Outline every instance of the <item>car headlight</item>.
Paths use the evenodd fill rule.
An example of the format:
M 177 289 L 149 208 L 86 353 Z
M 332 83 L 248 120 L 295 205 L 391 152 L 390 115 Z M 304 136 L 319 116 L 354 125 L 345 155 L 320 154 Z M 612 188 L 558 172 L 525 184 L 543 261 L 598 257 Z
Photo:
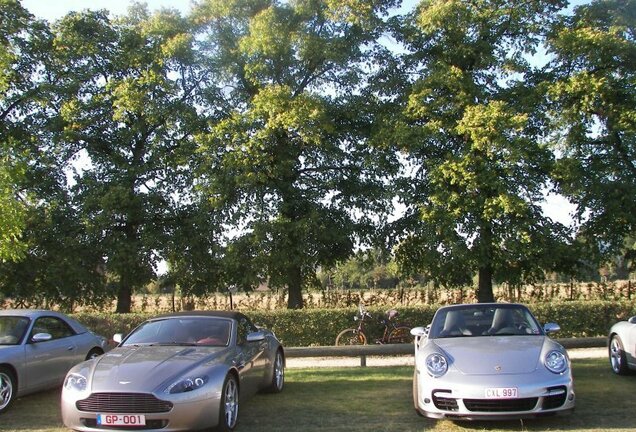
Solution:
M 80 374 L 74 373 L 70 373 L 66 378 L 64 384 L 64 388 L 68 390 L 81 392 L 86 390 L 87 386 L 87 381 L 86 377 Z
M 195 390 L 205 385 L 208 381 L 208 376 L 198 376 L 196 377 L 188 377 L 180 380 L 171 385 L 166 389 L 166 393 L 170 393 L 171 394 L 187 392 Z
M 548 370 L 556 374 L 561 374 L 567 369 L 568 365 L 567 358 L 562 352 L 558 351 L 550 351 L 545 358 L 545 365 Z
M 425 362 L 428 373 L 433 377 L 439 377 L 443 375 L 447 372 L 448 367 L 448 363 L 445 357 L 442 354 L 436 353 L 428 355 Z

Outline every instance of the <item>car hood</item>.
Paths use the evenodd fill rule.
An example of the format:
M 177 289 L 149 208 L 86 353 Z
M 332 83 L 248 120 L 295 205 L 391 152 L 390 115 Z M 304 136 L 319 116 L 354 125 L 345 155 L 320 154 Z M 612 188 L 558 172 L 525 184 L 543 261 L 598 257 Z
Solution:
M 90 385 L 92 392 L 149 392 L 168 384 L 166 381 L 171 381 L 204 364 L 212 367 L 216 364 L 226 362 L 229 354 L 229 348 L 223 347 L 150 346 L 127 346 L 116 348 L 96 359 L 92 367 Z
M 468 338 L 439 338 L 434 340 L 434 344 L 448 355 L 450 365 L 464 375 L 481 375 L 491 374 L 496 370 L 503 374 L 519 374 L 532 373 L 539 366 L 542 353 L 545 352 L 544 345 L 554 343 L 544 336 L 485 336 Z

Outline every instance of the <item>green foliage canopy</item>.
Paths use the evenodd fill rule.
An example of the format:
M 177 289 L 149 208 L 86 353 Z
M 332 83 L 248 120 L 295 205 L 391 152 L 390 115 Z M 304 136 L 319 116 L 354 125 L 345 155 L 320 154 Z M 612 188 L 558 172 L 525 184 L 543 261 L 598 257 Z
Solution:
M 636 1 L 603 0 L 579 7 L 554 30 L 549 40 L 549 48 L 554 57 L 550 70 L 548 96 L 552 104 L 554 144 L 559 156 L 556 178 L 561 192 L 577 205 L 577 215 L 581 225 L 581 239 L 598 254 L 613 255 L 622 249 L 625 236 L 636 232 Z
M 368 112 L 361 91 L 366 44 L 372 44 L 377 36 L 378 17 L 392 2 L 320 2 L 299 0 L 290 2 L 233 0 L 200 2 L 194 14 L 207 38 L 207 54 L 217 68 L 219 88 L 228 101 L 223 119 L 213 126 L 211 132 L 201 137 L 201 151 L 210 161 L 203 171 L 209 196 L 221 207 L 229 208 L 236 226 L 241 232 L 231 246 L 229 258 L 236 256 L 234 268 L 243 270 L 237 284 L 255 286 L 260 278 L 266 278 L 270 286 L 288 288 L 290 308 L 302 308 L 301 288 L 314 280 L 316 266 L 333 264 L 352 253 L 357 228 L 382 192 L 374 153 L 365 143 L 367 118 L 358 118 Z
M 84 168 L 73 176 L 72 196 L 87 234 L 102 254 L 118 298 L 117 312 L 129 312 L 131 294 L 154 278 L 154 270 L 162 254 L 175 253 L 182 243 L 164 241 L 178 223 L 179 205 L 193 201 L 191 171 L 194 153 L 193 136 L 204 123 L 197 113 L 197 103 L 204 104 L 198 90 L 209 75 L 198 67 L 189 22 L 174 11 L 164 10 L 150 16 L 144 6 L 132 7 L 127 17 L 111 21 L 104 12 L 71 13 L 56 24 L 54 46 L 58 90 L 60 95 L 59 128 L 56 132 L 56 143 L 69 162 L 80 154 L 84 159 Z
M 397 123 L 398 135 L 405 138 L 395 143 L 414 167 L 411 185 L 400 193 L 407 208 L 408 225 L 396 254 L 404 269 L 426 269 L 432 279 L 450 287 L 469 283 L 473 274 L 478 273 L 478 300 L 493 301 L 492 279 L 514 283 L 541 276 L 542 271 L 555 265 L 556 253 L 565 240 L 563 227 L 544 217 L 540 206 L 553 162 L 551 151 L 540 142 L 540 123 L 532 116 L 537 112 L 538 100 L 530 81 L 532 69 L 526 58 L 534 52 L 541 37 L 565 2 L 543 1 L 516 2 L 499 0 L 443 1 L 422 1 L 415 12 L 408 17 L 400 37 L 408 49 L 406 63 L 411 64 L 416 78 L 404 100 L 403 119 Z

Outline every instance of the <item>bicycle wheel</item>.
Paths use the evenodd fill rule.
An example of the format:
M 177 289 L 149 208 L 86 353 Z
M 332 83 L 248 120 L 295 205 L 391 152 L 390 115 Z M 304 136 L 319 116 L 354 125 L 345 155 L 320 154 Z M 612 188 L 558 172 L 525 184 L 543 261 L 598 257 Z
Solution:
M 410 333 L 410 328 L 406 326 L 400 326 L 392 330 L 388 337 L 387 343 L 393 343 L 391 344 L 402 343 L 412 343 L 414 338 Z
M 343 345 L 364 345 L 367 343 L 367 339 L 364 333 L 352 328 L 341 331 L 338 335 L 335 342 L 336 346 Z

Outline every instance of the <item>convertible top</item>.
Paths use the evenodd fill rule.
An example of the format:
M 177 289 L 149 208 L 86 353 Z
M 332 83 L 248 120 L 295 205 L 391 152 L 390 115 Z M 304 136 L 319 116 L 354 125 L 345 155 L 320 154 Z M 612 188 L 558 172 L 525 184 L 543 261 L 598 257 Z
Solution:
M 152 319 L 160 318 L 193 316 L 212 317 L 228 318 L 238 320 L 242 318 L 249 319 L 248 317 L 241 313 L 236 311 L 186 311 L 163 314 L 158 316 Z

